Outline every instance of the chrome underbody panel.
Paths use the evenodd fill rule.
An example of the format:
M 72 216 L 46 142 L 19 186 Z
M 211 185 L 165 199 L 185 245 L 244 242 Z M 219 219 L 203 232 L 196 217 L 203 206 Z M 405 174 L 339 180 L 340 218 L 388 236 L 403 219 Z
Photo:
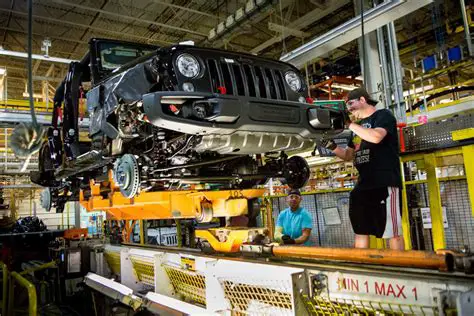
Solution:
M 297 150 L 308 150 L 313 148 L 315 144 L 312 140 L 304 139 L 298 135 L 289 135 L 273 133 L 259 133 L 238 132 L 228 135 L 209 135 L 203 136 L 201 140 L 195 148 L 197 152 L 213 151 L 222 154 L 237 154 L 241 155 L 246 154 L 250 155 L 268 152 L 290 151 Z

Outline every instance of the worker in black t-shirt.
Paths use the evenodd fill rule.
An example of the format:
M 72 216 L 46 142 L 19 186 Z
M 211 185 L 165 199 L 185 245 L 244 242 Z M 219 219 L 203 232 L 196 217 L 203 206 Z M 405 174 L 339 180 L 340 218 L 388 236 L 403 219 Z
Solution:
M 353 131 L 354 137 L 346 149 L 339 147 L 331 140 L 324 140 L 322 145 L 331 150 L 340 158 L 347 161 L 353 160 L 359 174 L 358 182 L 350 195 L 349 213 L 353 229 L 355 233 L 355 248 L 369 248 L 369 235 L 373 235 L 379 238 L 389 239 L 390 249 L 404 250 L 404 243 L 401 222 L 401 178 L 396 120 L 392 113 L 387 109 L 376 110 L 377 101 L 372 100 L 365 89 L 360 88 L 350 91 L 347 100 L 347 108 L 350 114 L 346 116 L 346 127 Z M 350 116 L 361 121 L 357 124 L 352 122 Z

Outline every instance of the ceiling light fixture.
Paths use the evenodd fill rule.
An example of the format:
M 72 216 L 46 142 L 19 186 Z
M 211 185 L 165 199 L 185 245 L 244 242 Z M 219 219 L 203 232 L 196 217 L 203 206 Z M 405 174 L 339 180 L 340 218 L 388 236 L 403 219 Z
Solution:
M 358 87 L 350 85 L 334 83 L 330 86 L 333 88 L 336 88 L 348 91 L 351 91 L 357 88 L 358 88 Z
M 209 31 L 208 36 L 208 40 L 211 41 L 217 40 L 220 37 L 229 32 L 241 23 L 245 18 L 249 18 L 261 10 L 263 10 L 266 6 L 271 4 L 272 2 L 268 0 L 248 0 L 244 6 L 239 8 L 234 12 L 227 17 L 214 28 Z

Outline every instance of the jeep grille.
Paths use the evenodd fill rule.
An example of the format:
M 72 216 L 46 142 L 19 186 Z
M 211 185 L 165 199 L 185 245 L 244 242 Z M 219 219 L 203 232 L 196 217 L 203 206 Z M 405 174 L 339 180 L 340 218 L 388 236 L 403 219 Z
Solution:
M 226 87 L 226 94 L 273 99 L 287 100 L 287 96 L 285 88 L 283 75 L 280 70 L 273 69 L 246 64 L 230 63 L 213 59 L 207 59 L 208 71 L 213 88 L 217 91 L 217 87 Z

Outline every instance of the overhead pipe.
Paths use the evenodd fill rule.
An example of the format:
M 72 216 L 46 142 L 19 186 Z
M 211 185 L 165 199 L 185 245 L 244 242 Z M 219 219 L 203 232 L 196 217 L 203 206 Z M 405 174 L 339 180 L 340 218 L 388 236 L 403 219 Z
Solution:
M 281 57 L 280 61 L 288 62 L 293 64 L 298 67 L 302 67 L 307 62 L 313 59 L 321 56 L 349 42 L 358 38 L 362 35 L 360 30 L 361 26 L 361 17 L 357 16 L 340 25 L 328 32 L 314 39 L 290 52 Z M 364 24 L 364 33 L 367 34 L 386 24 L 406 15 L 420 8 L 433 2 L 433 0 L 393 0 L 386 1 L 364 12 L 363 16 Z
M 443 271 L 453 271 L 455 259 L 453 255 L 449 253 L 443 253 L 439 254 L 432 252 L 411 250 L 407 251 L 384 249 L 368 249 L 346 248 L 332 248 L 312 247 L 290 246 L 270 246 L 248 245 L 242 245 L 240 250 L 244 253 L 255 253 L 283 258 L 317 260 L 328 260 L 341 261 L 350 263 L 371 264 L 389 266 L 405 267 L 427 269 L 433 269 Z
M 448 271 L 452 270 L 454 265 L 452 256 L 448 255 L 444 255 L 423 251 L 404 251 L 384 249 L 358 249 L 309 247 L 287 246 L 273 247 L 272 254 L 278 257 L 308 259 L 314 259 L 335 260 L 348 261 L 358 263 L 374 264 L 429 269 L 435 269 L 443 271 Z

